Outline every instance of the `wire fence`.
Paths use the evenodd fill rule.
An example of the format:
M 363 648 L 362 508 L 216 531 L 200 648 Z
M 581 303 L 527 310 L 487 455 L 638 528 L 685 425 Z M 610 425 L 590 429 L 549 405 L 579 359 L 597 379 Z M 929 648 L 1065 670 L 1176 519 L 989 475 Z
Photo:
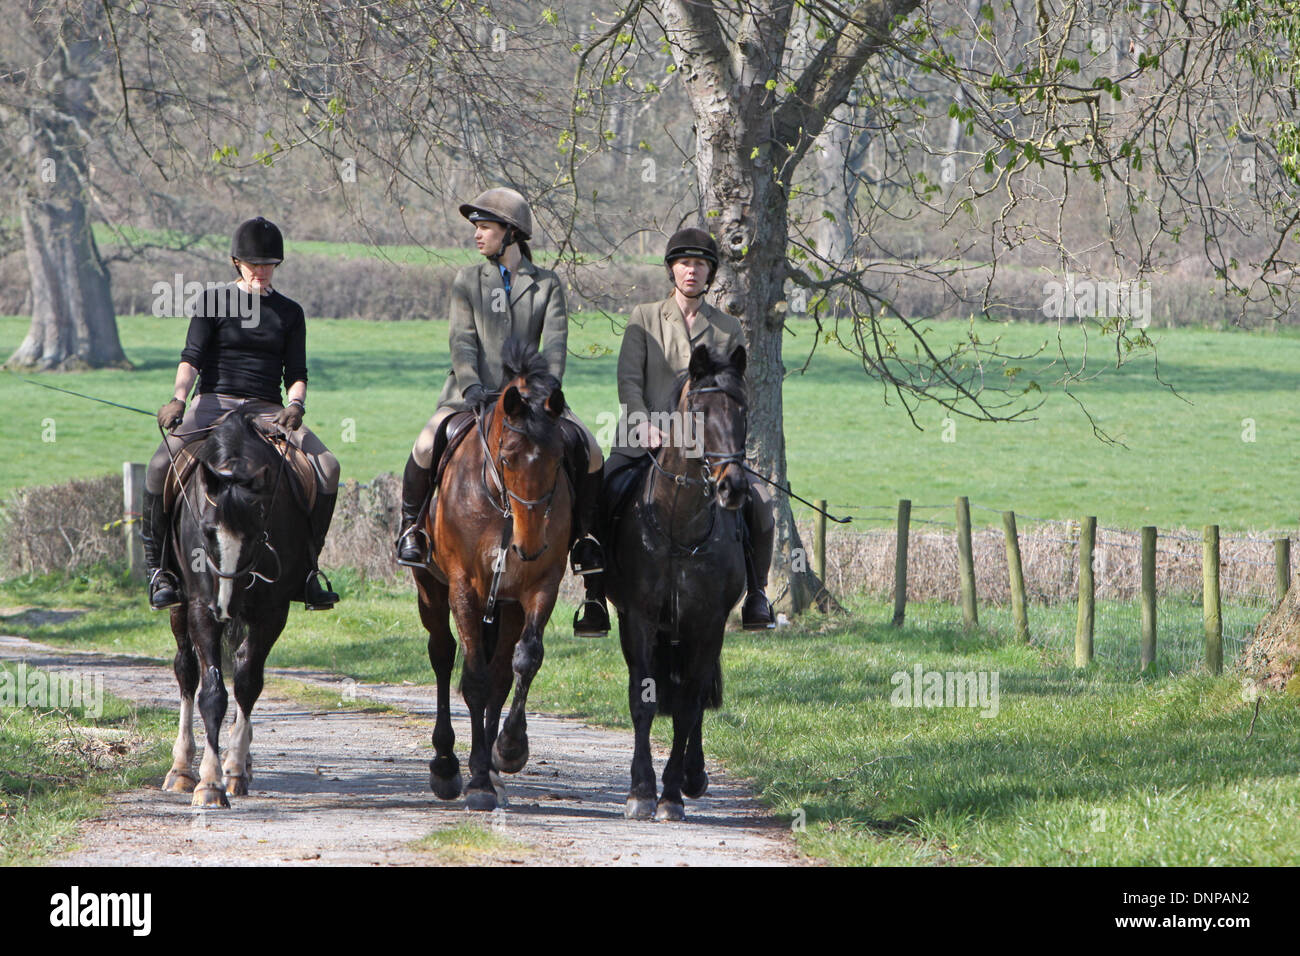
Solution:
M 1032 643 L 1054 652 L 1071 654 L 1075 641 L 1079 595 L 1080 522 L 1015 514 Z M 1180 671 L 1195 668 L 1207 659 L 1203 598 L 1203 534 L 1195 528 L 1158 529 L 1155 555 L 1157 667 Z M 1094 547 L 1094 660 L 1139 665 L 1142 627 L 1142 532 L 1137 529 L 1097 526 Z M 963 624 L 956 509 L 953 504 L 912 504 L 907 542 L 907 598 L 910 623 Z M 1219 587 L 1224 667 L 1239 660 L 1259 621 L 1276 605 L 1278 572 L 1275 541 L 1289 535 L 1283 533 L 1222 534 L 1219 538 Z M 825 584 L 832 594 L 864 593 L 887 600 L 895 598 L 898 505 L 830 505 L 831 513 L 851 515 L 858 527 L 832 526 L 825 531 Z M 1013 630 L 1006 534 L 1001 526 L 1003 510 L 971 503 L 973 515 L 971 536 L 976 598 L 980 624 Z M 804 543 L 818 540 L 813 521 L 798 522 Z M 998 527 L 978 527 L 982 518 L 995 515 Z

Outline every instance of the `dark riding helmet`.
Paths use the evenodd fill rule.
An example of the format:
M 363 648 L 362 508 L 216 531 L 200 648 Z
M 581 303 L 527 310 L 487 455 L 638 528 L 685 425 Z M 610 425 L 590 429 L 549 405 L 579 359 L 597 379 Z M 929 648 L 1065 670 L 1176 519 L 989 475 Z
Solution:
M 530 240 L 532 232 L 532 219 L 530 205 L 518 191 L 504 187 L 498 187 L 483 192 L 470 203 L 462 204 L 459 208 L 460 214 L 471 222 L 486 221 L 496 222 L 514 228 L 517 234 L 515 239 Z
M 669 280 L 673 281 L 672 266 L 673 262 L 682 258 L 702 258 L 710 264 L 709 276 L 705 288 L 711 285 L 719 263 L 719 253 L 717 243 L 709 233 L 702 229 L 692 227 L 678 230 L 668 241 L 664 259 Z
M 236 230 L 231 243 L 231 256 L 235 259 L 252 264 L 280 264 L 283 260 L 283 237 L 277 226 L 260 216 L 243 222 Z

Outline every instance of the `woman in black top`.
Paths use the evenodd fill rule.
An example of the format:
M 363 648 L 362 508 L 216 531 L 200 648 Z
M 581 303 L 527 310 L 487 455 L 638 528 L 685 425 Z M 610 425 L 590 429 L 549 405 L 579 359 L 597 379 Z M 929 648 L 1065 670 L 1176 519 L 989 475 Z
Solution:
M 272 272 L 283 259 L 283 239 L 277 226 L 260 217 L 241 223 L 232 242 L 232 260 L 240 276 L 238 282 L 208 290 L 192 317 L 174 386 L 173 399 L 159 410 L 158 421 L 164 429 L 181 428 L 161 445 L 148 466 L 143 506 L 142 535 L 150 579 L 150 605 L 157 610 L 181 603 L 175 577 L 162 566 L 162 530 L 168 527 L 161 497 L 171 457 L 227 411 L 236 407 L 254 407 L 264 427 L 279 426 L 311 459 L 318 473 L 319 489 L 311 520 L 313 535 L 313 559 L 302 597 L 308 609 L 330 609 L 339 597 L 321 585 L 315 560 L 322 548 L 337 496 L 339 463 L 315 434 L 303 425 L 307 379 L 304 312 L 298 304 L 270 287 Z M 187 412 L 185 400 L 198 379 L 198 396 Z M 287 392 L 288 404 L 281 405 L 281 382 Z

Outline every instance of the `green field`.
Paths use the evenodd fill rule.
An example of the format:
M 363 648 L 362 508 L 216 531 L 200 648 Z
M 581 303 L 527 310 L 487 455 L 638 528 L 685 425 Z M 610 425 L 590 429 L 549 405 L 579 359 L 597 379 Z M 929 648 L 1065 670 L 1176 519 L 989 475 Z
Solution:
M 872 527 L 870 519 L 889 520 L 898 497 L 948 510 L 955 495 L 970 496 L 978 524 L 998 521 L 979 506 L 1050 519 L 1095 515 L 1104 527 L 1221 525 L 1225 531 L 1289 528 L 1296 519 L 1292 446 L 1300 430 L 1300 405 L 1294 399 L 1300 360 L 1300 332 L 1225 332 L 1191 329 L 1155 330 L 1161 377 L 1180 391 L 1177 395 L 1156 381 L 1151 356 L 1132 358 L 1118 370 L 1093 332 L 1087 367 L 1098 376 L 1073 388 L 1102 428 L 1125 444 L 1101 444 L 1074 400 L 1051 384 L 1058 375 L 1055 326 L 978 324 L 982 338 L 1001 333 L 1007 350 L 1029 352 L 1050 341 L 1048 352 L 1022 364 L 1047 394 L 1036 421 L 1016 424 L 977 423 L 958 417 L 946 442 L 942 408 L 927 405 L 916 414 L 924 430 L 915 429 L 895 400 L 886 406 L 881 386 L 866 378 L 857 360 L 830 343 L 820 346 L 808 372 L 787 377 L 784 397 L 790 474 L 796 491 L 859 510 L 856 527 Z M 412 441 L 431 413 L 448 366 L 446 324 L 439 322 L 374 323 L 342 320 L 311 320 L 308 341 L 310 375 L 307 422 L 341 459 L 345 478 L 366 480 L 381 472 L 400 472 Z M 0 496 L 18 487 L 119 472 L 122 460 L 146 461 L 158 443 L 157 427 L 147 418 L 32 386 L 1 372 Z M 181 320 L 126 316 L 118 324 L 135 372 L 101 371 L 36 378 L 153 412 L 168 397 L 186 328 Z M 615 364 L 621 326 L 616 317 L 575 316 L 564 388 L 572 406 L 595 429 L 617 414 Z M 786 366 L 799 367 L 813 328 L 795 322 L 786 340 Z M 0 353 L 8 355 L 26 333 L 26 318 L 0 317 Z M 1062 345 L 1076 362 L 1083 353 L 1083 333 L 1077 325 L 1062 332 Z M 932 332 L 940 341 L 965 334 L 966 323 L 934 323 Z
M 1253 707 L 1236 676 L 1205 676 L 1193 653 L 1168 643 L 1148 673 L 1139 673 L 1135 649 L 1099 644 L 1097 663 L 1079 672 L 1067 646 L 1016 644 L 1006 610 L 989 609 L 975 632 L 960 627 L 960 610 L 947 605 L 913 604 L 904 629 L 887 626 L 888 607 L 861 600 L 847 618 L 806 617 L 791 628 L 762 634 L 729 633 L 722 653 L 727 695 L 722 709 L 705 717 L 704 743 L 711 764 L 743 777 L 793 828 L 803 851 L 836 864 L 1273 865 L 1300 861 L 1300 833 L 1291 822 L 1300 808 L 1300 697 L 1268 697 L 1251 733 Z M 411 591 L 361 583 L 342 572 L 335 581 L 346 598 L 331 615 L 295 610 L 269 664 L 325 670 L 364 682 L 433 680 Z M 166 673 L 174 645 L 165 620 L 147 611 L 141 591 L 102 572 L 0 584 L 0 605 L 91 609 L 83 617 L 37 628 L 0 620 L 0 628 L 50 643 L 154 655 Z M 627 729 L 626 672 L 616 640 L 573 639 L 566 625 L 572 609 L 560 606 L 546 634 L 546 659 L 530 693 L 529 707 Z M 919 667 L 926 672 L 970 672 L 999 677 L 997 708 L 904 706 L 893 697 L 897 675 Z M 687 811 L 707 815 L 708 797 L 688 803 Z M 655 733 L 665 741 L 671 724 L 659 720 Z M 410 787 L 423 791 L 425 777 L 412 777 Z

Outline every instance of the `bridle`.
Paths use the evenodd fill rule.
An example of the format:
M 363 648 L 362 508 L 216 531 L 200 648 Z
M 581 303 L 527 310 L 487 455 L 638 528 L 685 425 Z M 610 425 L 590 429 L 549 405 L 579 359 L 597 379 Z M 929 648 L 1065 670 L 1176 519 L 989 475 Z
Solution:
M 650 455 L 654 471 L 673 481 L 679 487 L 702 486 L 704 498 L 713 499 L 721 475 L 728 465 L 735 464 L 746 471 L 745 462 L 749 459 L 744 450 L 729 453 L 711 452 L 705 449 L 699 457 L 702 461 L 699 478 L 692 478 L 686 473 L 678 473 L 667 470 L 658 461 L 658 456 Z M 697 411 L 691 399 L 696 395 L 710 393 L 723 393 L 740 405 L 745 417 L 745 430 L 747 435 L 747 404 L 728 389 L 720 386 L 707 386 L 686 390 L 686 411 L 693 416 Z M 652 474 L 651 489 L 654 476 Z

